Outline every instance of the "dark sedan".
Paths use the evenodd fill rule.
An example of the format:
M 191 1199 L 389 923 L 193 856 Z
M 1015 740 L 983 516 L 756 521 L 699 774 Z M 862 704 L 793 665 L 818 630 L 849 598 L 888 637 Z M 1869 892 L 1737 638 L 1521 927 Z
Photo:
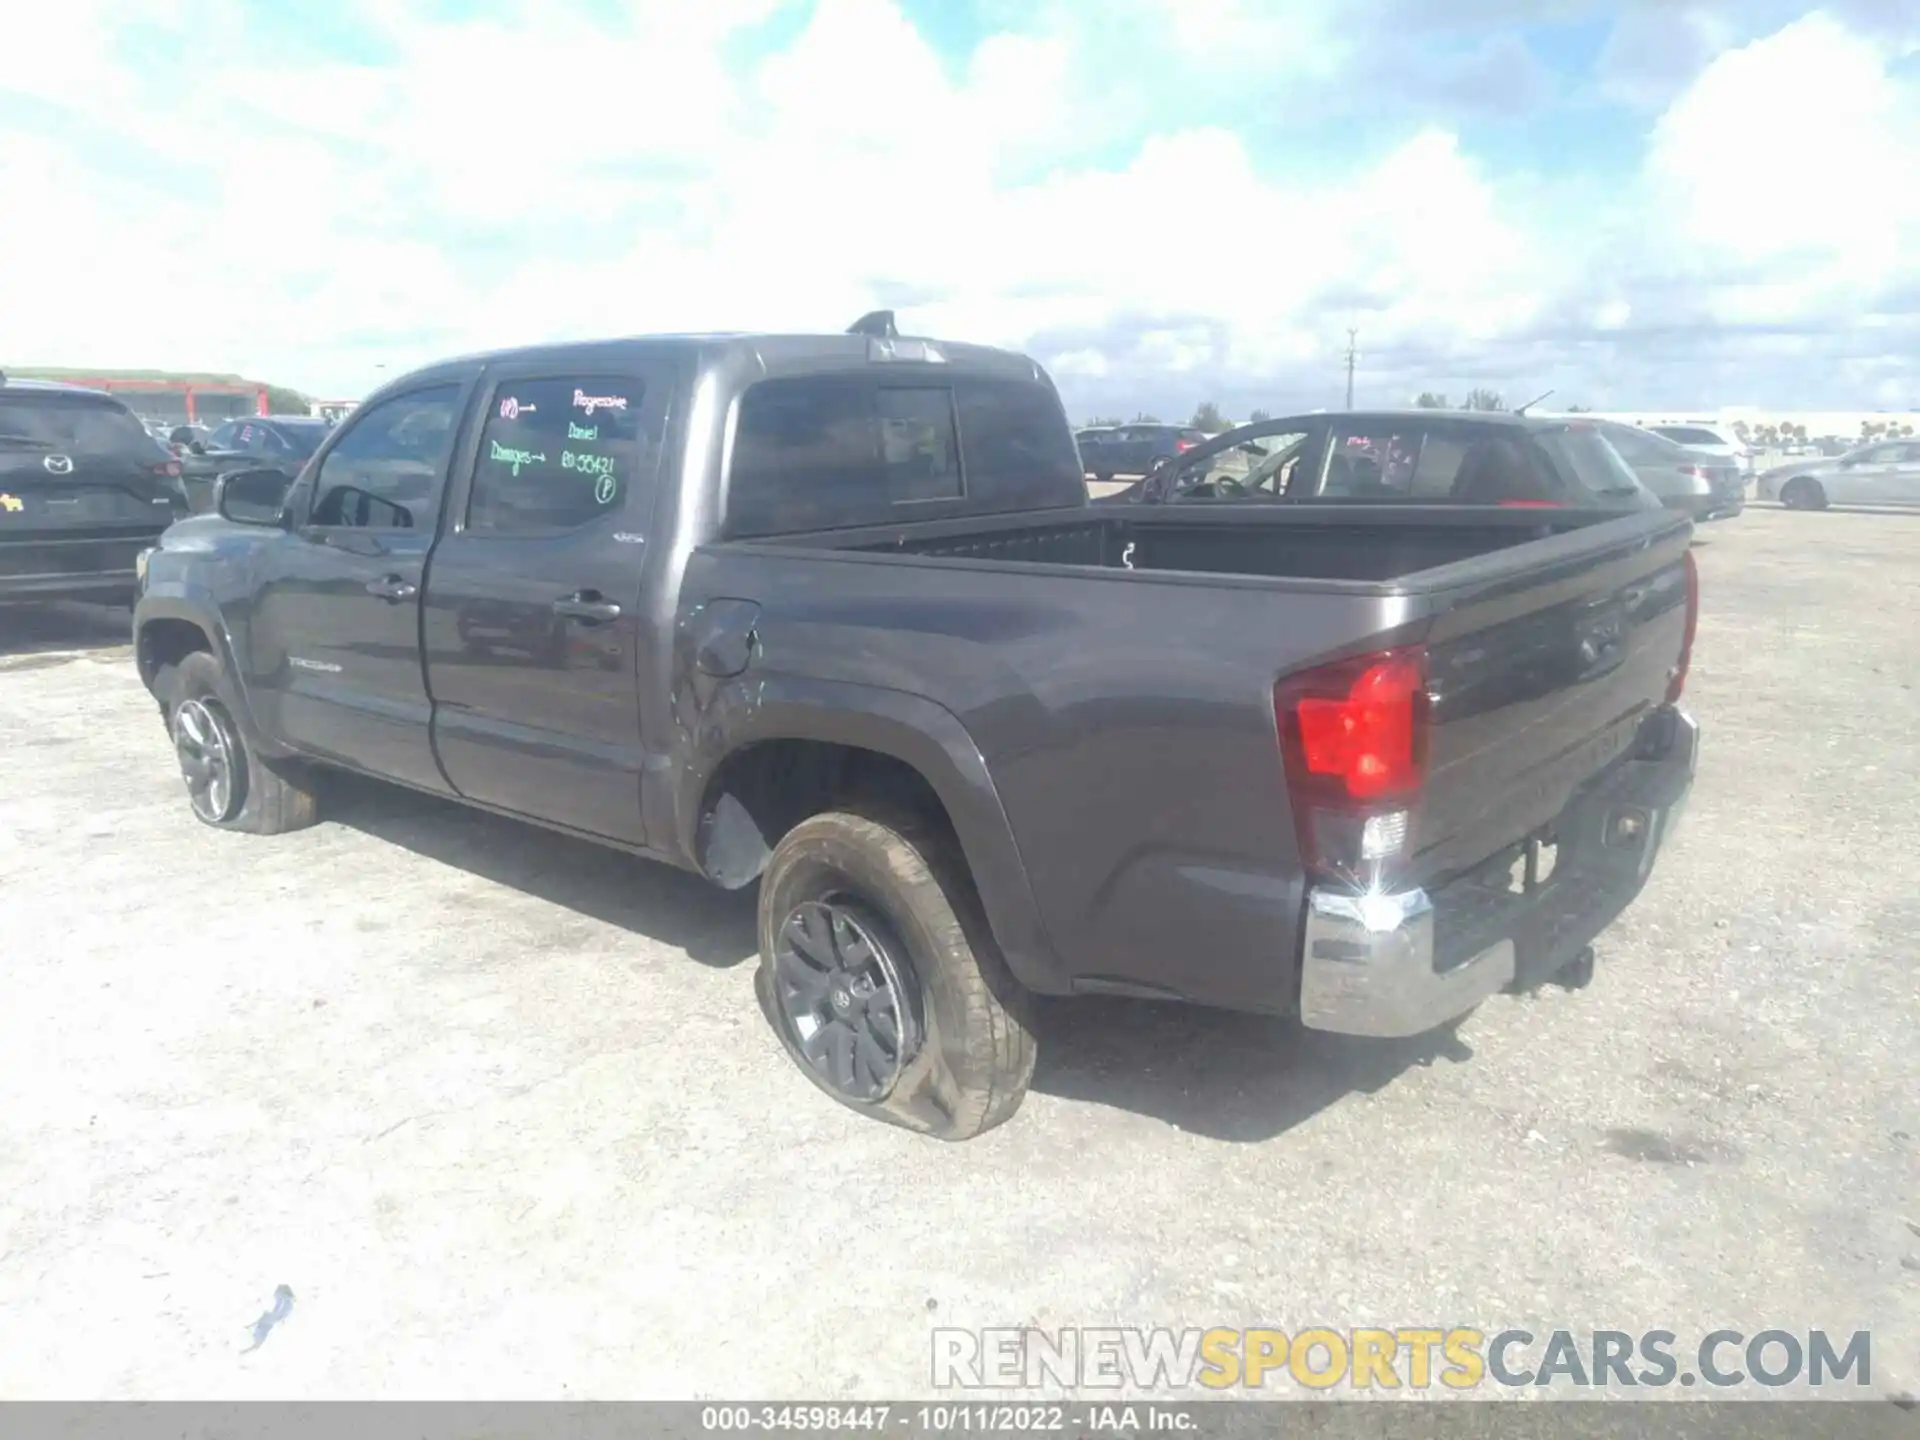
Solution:
M 276 469 L 293 478 L 333 428 L 324 419 L 301 416 L 240 417 L 220 424 L 211 434 L 188 445 L 180 456 L 188 503 L 196 513 L 210 509 L 215 481 L 228 472 L 241 469 Z
M 1210 439 L 1114 495 L 1094 500 L 1094 504 L 1367 502 L 1374 501 L 1651 510 L 1659 503 L 1592 423 L 1513 414 L 1416 410 L 1308 414 L 1249 424 Z

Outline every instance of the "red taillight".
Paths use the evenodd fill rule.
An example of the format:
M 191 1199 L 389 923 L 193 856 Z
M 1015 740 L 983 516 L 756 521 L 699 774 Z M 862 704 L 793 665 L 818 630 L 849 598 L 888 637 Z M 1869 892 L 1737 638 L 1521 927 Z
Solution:
M 1697 567 L 1693 553 L 1689 548 L 1684 557 L 1685 615 L 1680 656 L 1671 676 L 1665 703 L 1674 704 L 1680 700 L 1687 680 L 1696 632 L 1700 600 Z
M 1409 855 L 1411 815 L 1425 781 L 1429 722 L 1426 651 L 1414 646 L 1337 662 L 1282 679 L 1274 688 L 1274 702 L 1290 801 L 1303 862 L 1310 872 L 1364 885 L 1380 865 L 1396 863 Z
M 1690 464 L 1677 467 L 1679 474 L 1693 478 L 1704 478 L 1708 472 L 1702 467 Z
M 1176 453 L 1183 453 L 1192 448 L 1195 442 L 1184 440 L 1175 440 Z
M 1422 760 L 1417 721 L 1425 690 L 1423 668 L 1409 656 L 1397 656 L 1372 663 L 1348 684 L 1346 693 L 1338 698 L 1306 695 L 1295 701 L 1295 715 L 1306 773 L 1339 779 L 1349 799 L 1368 800 L 1403 794 L 1419 787 Z

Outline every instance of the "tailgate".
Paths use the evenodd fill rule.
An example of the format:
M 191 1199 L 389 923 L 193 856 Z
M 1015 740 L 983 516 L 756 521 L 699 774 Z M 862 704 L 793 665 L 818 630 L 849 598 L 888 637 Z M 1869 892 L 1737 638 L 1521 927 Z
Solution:
M 1642 719 L 1663 705 L 1686 640 L 1688 526 L 1672 522 L 1650 534 L 1644 521 L 1611 522 L 1501 553 L 1498 574 L 1447 585 L 1447 570 L 1469 571 L 1480 561 L 1427 573 L 1439 613 L 1428 637 L 1431 716 L 1428 767 L 1414 868 L 1429 886 L 1472 867 L 1552 822 L 1578 787 L 1614 764 L 1633 747 Z
M 56 576 L 131 571 L 135 554 L 163 531 L 175 517 L 175 503 L 163 484 L 139 474 L 91 475 L 77 464 L 73 474 L 48 473 L 37 454 L 26 458 L 0 452 L 0 579 L 24 580 Z

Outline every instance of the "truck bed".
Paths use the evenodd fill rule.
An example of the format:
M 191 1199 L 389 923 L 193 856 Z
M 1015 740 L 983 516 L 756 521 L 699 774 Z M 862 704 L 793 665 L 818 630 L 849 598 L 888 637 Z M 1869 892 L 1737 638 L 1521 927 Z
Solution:
M 1564 511 L 1547 516 L 1538 510 L 1371 504 L 1348 506 L 1194 506 L 1146 519 L 1069 510 L 1056 519 L 1028 514 L 1001 520 L 966 520 L 784 537 L 778 544 L 848 550 L 860 553 L 1023 564 L 1390 585 L 1525 544 L 1575 534 L 1601 524 L 1622 524 L 1619 513 Z M 1645 526 L 1643 517 L 1625 522 Z

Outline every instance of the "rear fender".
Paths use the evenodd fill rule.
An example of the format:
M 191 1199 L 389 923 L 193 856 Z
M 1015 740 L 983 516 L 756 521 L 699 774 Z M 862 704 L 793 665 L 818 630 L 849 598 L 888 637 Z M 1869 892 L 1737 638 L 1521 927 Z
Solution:
M 1014 975 L 1031 990 L 1064 994 L 1069 986 L 1043 925 L 1014 836 L 983 757 L 958 718 L 932 701 L 888 689 L 755 671 L 723 684 L 696 702 L 691 692 L 675 698 L 681 748 L 673 765 L 650 774 L 650 787 L 669 784 L 667 824 L 649 833 L 670 833 L 682 861 L 699 870 L 699 823 L 709 785 L 727 758 L 754 744 L 780 740 L 807 740 L 868 750 L 904 762 L 928 782 L 950 818 L 996 939 Z

